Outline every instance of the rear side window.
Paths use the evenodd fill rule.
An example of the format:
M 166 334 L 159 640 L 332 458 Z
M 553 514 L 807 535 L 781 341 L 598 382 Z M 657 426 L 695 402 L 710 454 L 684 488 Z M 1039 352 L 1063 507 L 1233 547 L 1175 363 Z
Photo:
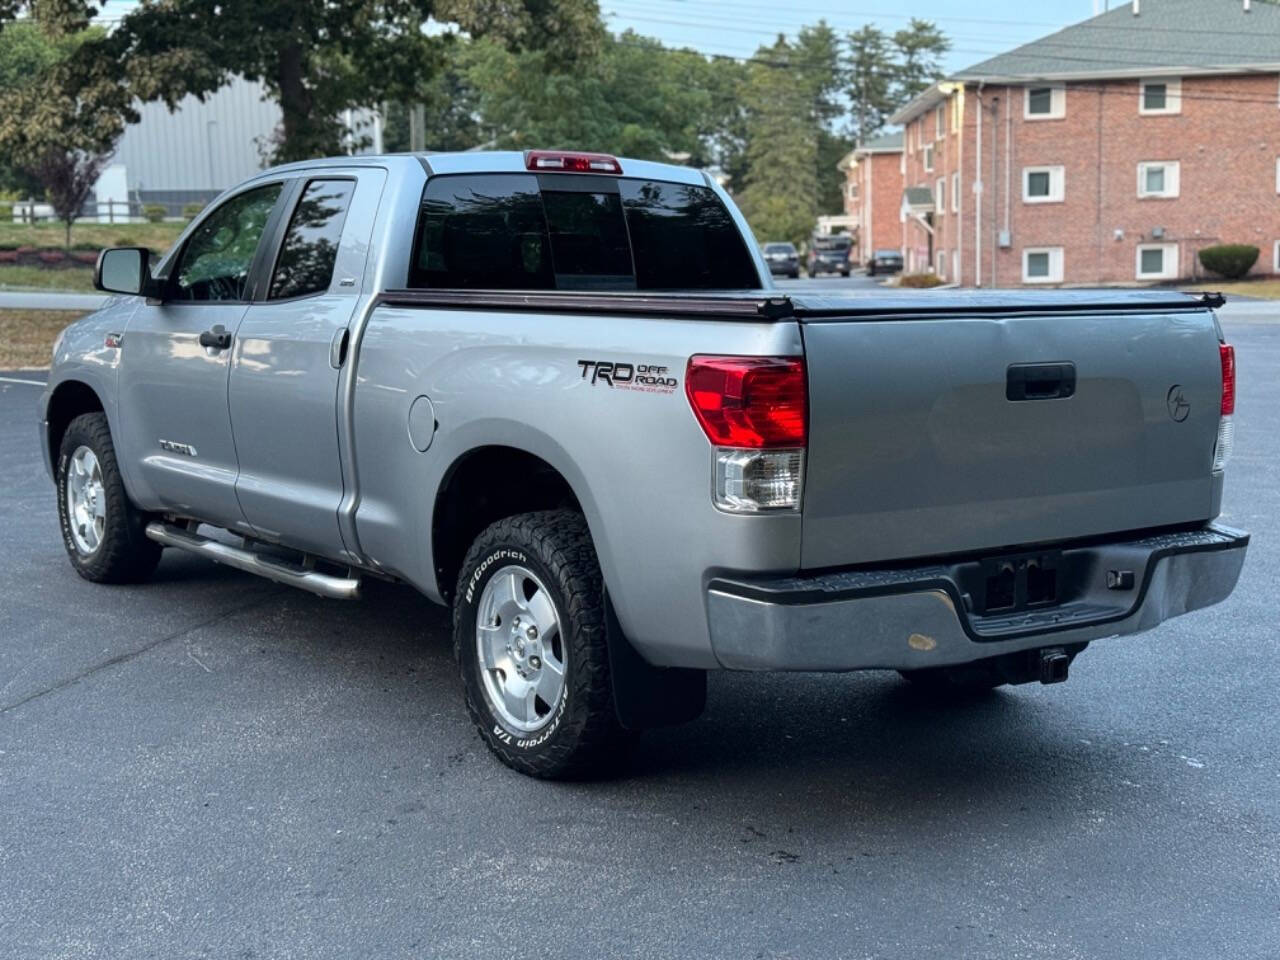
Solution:
M 551 265 L 547 229 L 535 175 L 486 175 L 474 176 L 433 177 L 428 181 L 420 214 L 416 250 L 409 285 L 416 287 L 492 289 L 555 289 Z
M 760 285 L 754 262 L 730 215 L 713 191 L 704 187 L 643 180 L 599 178 L 599 189 L 581 176 L 557 182 L 556 175 L 501 174 L 434 177 L 427 184 L 421 212 L 410 286 L 452 288 L 595 290 L 599 291 L 744 289 Z
M 643 290 L 667 289 L 672 290 L 747 289 L 760 285 L 756 269 L 740 233 L 727 210 L 713 191 L 706 187 L 641 180 L 622 180 L 619 185 L 631 237 L 636 267 L 636 286 Z
M 278 257 L 269 292 L 269 299 L 281 299 L 308 295 L 325 291 L 330 287 L 345 218 L 355 185 L 352 180 L 318 180 L 308 183 L 293 213 Z

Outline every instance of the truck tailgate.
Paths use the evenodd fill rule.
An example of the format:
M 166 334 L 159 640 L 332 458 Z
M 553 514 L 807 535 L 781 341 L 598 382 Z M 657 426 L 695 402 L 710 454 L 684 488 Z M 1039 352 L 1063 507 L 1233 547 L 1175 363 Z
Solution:
M 809 384 L 810 427 L 803 509 L 802 566 L 808 569 L 1005 548 L 1205 520 L 1216 514 L 1215 480 L 1211 471 L 1221 403 L 1221 373 L 1216 322 L 1204 308 L 1179 311 L 1098 310 L 1081 312 L 802 319 Z

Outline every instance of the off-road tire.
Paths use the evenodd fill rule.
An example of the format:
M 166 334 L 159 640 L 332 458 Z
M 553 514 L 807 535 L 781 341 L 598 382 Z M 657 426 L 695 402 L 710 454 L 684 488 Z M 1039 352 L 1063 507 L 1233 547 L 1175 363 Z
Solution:
M 148 517 L 131 503 L 124 488 L 106 416 L 99 412 L 80 415 L 71 421 L 62 437 L 57 463 L 56 484 L 59 520 L 64 546 L 74 569 L 84 579 L 98 583 L 133 583 L 145 581 L 152 575 L 160 559 L 162 547 L 145 536 L 144 530 Z M 81 446 L 88 447 L 97 459 L 100 468 L 106 507 L 101 540 L 94 551 L 87 554 L 78 547 L 72 534 L 67 498 L 68 469 L 72 455 Z
M 479 534 L 462 563 L 453 604 L 454 650 L 462 678 L 467 710 L 486 745 L 505 765 L 530 776 L 549 779 L 570 779 L 602 776 L 616 769 L 632 736 L 621 728 L 614 705 L 607 644 L 603 583 L 597 557 L 584 517 L 568 509 L 516 515 L 496 522 Z M 526 735 L 510 728 L 490 705 L 483 687 L 476 635 L 478 606 L 486 583 L 506 562 L 517 563 L 535 574 L 546 588 L 557 610 L 565 669 L 564 692 L 547 726 Z

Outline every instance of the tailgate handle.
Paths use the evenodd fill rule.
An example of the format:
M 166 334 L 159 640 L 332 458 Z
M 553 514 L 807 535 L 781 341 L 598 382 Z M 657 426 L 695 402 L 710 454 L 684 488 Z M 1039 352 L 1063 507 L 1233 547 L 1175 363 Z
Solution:
M 1007 370 L 1006 397 L 1008 401 L 1038 400 L 1068 398 L 1074 394 L 1076 383 L 1076 368 L 1073 362 L 1033 363 L 1011 365 Z

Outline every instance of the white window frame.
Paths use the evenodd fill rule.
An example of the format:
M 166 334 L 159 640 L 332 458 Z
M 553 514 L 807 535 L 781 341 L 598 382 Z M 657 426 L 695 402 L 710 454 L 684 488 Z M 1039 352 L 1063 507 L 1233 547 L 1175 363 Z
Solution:
M 942 280 L 946 280 L 946 261 L 945 250 L 941 249 L 935 250 L 935 262 L 933 266 L 934 273 Z
M 1148 161 L 1137 164 L 1137 197 L 1142 198 L 1178 198 L 1180 191 L 1180 161 Z M 1147 190 L 1146 179 L 1147 171 L 1153 168 L 1164 168 L 1164 191 L 1156 192 Z
M 1024 203 L 1030 204 L 1063 202 L 1065 198 L 1065 168 L 1061 165 L 1038 165 L 1024 167 L 1022 173 L 1022 198 Z M 1034 173 L 1048 173 L 1050 182 L 1049 194 L 1045 196 L 1030 196 L 1029 191 L 1030 176 Z
M 944 138 L 946 133 L 946 106 L 945 101 L 937 106 L 935 113 L 935 140 L 940 140 Z
M 1146 243 L 1137 245 L 1135 256 L 1135 278 L 1139 280 L 1159 280 L 1176 279 L 1178 275 L 1178 244 L 1174 242 L 1161 242 L 1159 243 Z M 1157 249 L 1164 250 L 1161 273 L 1142 273 L 1142 255 L 1144 251 Z
M 1280 157 L 1277 157 L 1276 164 L 1276 190 L 1277 194 L 1280 194 Z
M 958 171 L 951 174 L 951 212 L 958 213 L 960 209 L 960 174 Z M 1280 161 L 1277 162 L 1278 170 L 1280 170 Z M 1280 171 L 1277 176 L 1280 177 Z
M 925 172 L 933 172 L 936 160 L 934 144 L 930 143 L 922 146 L 922 158 L 923 168 Z
M 1063 246 L 1050 246 L 1048 247 L 1031 247 L 1023 248 L 1022 255 L 1022 282 L 1026 284 L 1049 283 L 1063 283 Z M 1032 277 L 1028 271 L 1028 262 L 1029 256 L 1034 254 L 1045 254 L 1048 258 L 1048 275 Z
M 1024 88 L 1024 120 L 1031 121 L 1063 119 L 1065 115 L 1065 86 L 1061 84 L 1038 84 L 1034 86 L 1028 86 Z M 1049 88 L 1050 94 L 1050 109 L 1048 113 L 1032 113 L 1030 108 L 1031 104 L 1031 93 L 1033 89 L 1039 90 Z
M 1273 258 L 1273 272 L 1280 274 L 1280 240 L 1276 240 L 1274 245 Z
M 945 214 L 946 210 L 946 177 L 940 177 L 936 179 L 935 188 L 935 211 L 940 214 Z
M 1179 114 L 1181 110 L 1181 77 L 1153 77 L 1139 80 L 1138 105 L 1140 115 L 1166 115 Z M 1165 107 L 1158 109 L 1148 109 L 1145 105 L 1145 93 L 1148 85 L 1164 85 L 1166 89 Z

